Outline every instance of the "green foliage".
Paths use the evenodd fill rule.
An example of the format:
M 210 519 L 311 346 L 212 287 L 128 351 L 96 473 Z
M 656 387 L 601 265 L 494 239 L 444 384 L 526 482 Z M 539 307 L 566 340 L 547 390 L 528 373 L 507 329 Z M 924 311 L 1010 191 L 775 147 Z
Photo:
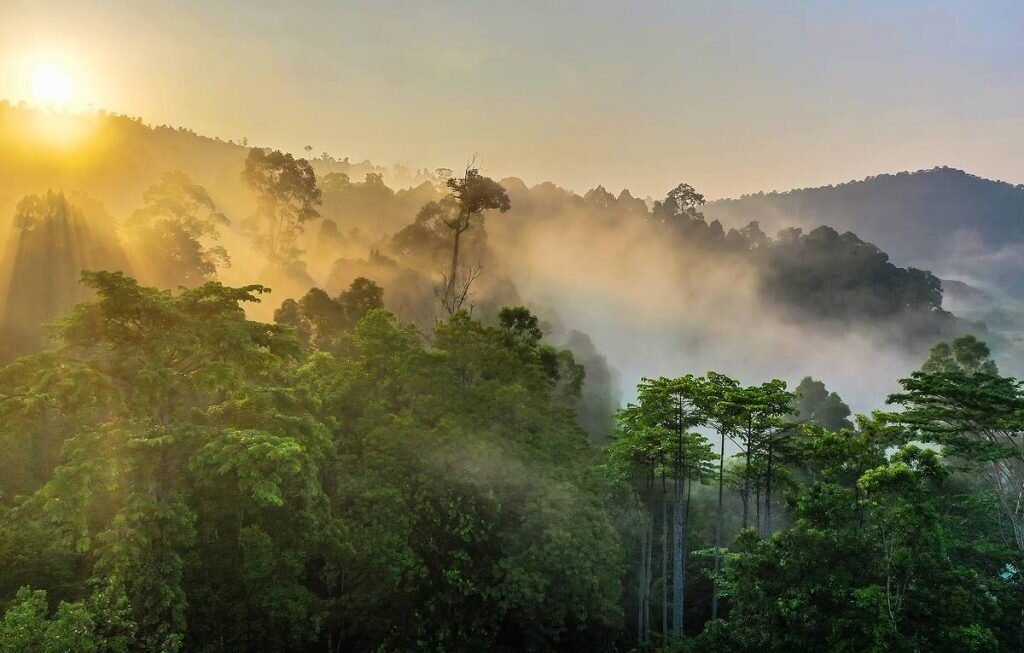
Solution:
M 931 350 L 929 357 L 922 366 L 921 371 L 925 373 L 960 372 L 967 374 L 974 374 L 981 373 L 991 375 L 998 375 L 998 369 L 995 363 L 991 358 L 991 353 L 987 345 L 972 335 L 965 335 L 954 339 L 948 343 L 944 342 L 936 344 Z
M 542 342 L 537 319 L 524 308 L 507 309 L 496 326 L 487 326 L 460 312 L 437 326 L 430 345 L 379 307 L 381 290 L 363 279 L 338 298 L 294 303 L 316 339 L 335 337 L 345 346 L 301 348 L 292 328 L 249 321 L 242 304 L 259 300 L 263 287 L 229 288 L 213 282 L 177 294 L 144 287 L 117 272 L 84 275 L 98 297 L 59 321 L 59 348 L 6 367 L 0 377 L 5 394 L 3 440 L 18 447 L 46 432 L 51 462 L 4 496 L 0 524 L 0 565 L 17 573 L 0 575 L 0 601 L 10 600 L 0 638 L 11 650 L 154 651 L 307 650 L 311 647 L 547 650 L 553 647 L 599 648 L 619 631 L 622 552 L 603 500 L 605 485 L 595 471 L 596 455 L 573 415 L 583 371 L 570 355 Z M 51 615 L 43 593 L 14 593 L 29 583 L 64 603 Z M 7 478 L 15 461 L 0 461 L 0 478 Z
M 353 281 L 348 290 L 333 298 L 319 288 L 312 288 L 298 302 L 288 298 L 274 314 L 275 322 L 292 327 L 303 345 L 317 349 L 338 352 L 346 345 L 348 337 L 359 320 L 368 312 L 383 306 L 383 290 L 372 281 L 360 276 Z
M 909 446 L 898 450 L 886 460 L 882 445 L 875 445 L 872 456 L 885 462 L 866 471 L 856 483 L 860 493 L 825 479 L 801 488 L 795 503 L 797 523 L 769 540 L 755 540 L 749 535 L 740 536 L 726 566 L 726 592 L 732 608 L 725 626 L 729 651 L 848 650 L 1010 650 L 1012 640 L 1001 639 L 1011 604 L 1000 605 L 995 596 L 1003 593 L 1002 580 L 980 574 L 951 552 L 939 507 L 946 499 L 943 488 L 947 473 L 935 451 Z M 722 650 L 709 642 L 707 650 Z
M 889 422 L 906 430 L 907 436 L 941 446 L 944 455 L 970 468 L 985 481 L 1000 503 L 1002 515 L 1020 552 L 1024 552 L 1024 418 L 1024 388 L 1019 380 L 999 376 L 984 344 L 971 338 L 958 338 L 951 344 L 937 344 L 922 370 L 900 381 L 903 391 L 889 397 L 888 402 L 901 404 L 905 410 L 884 416 Z
M 913 268 L 900 268 L 891 263 L 887 254 L 849 232 L 841 234 L 826 225 L 803 234 L 799 228 L 783 232 L 775 245 L 762 253 L 764 273 L 763 292 L 768 300 L 790 307 L 796 312 L 832 321 L 847 322 L 862 320 L 902 320 L 910 329 L 910 335 L 930 335 L 948 328 L 950 316 L 941 309 L 942 293 L 940 281 L 931 273 Z

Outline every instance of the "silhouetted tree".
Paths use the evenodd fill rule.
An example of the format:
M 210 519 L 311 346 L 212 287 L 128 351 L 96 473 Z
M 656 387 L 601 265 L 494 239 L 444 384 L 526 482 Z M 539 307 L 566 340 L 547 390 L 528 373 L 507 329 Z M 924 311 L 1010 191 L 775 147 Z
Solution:
M 507 193 L 501 185 L 493 180 L 480 174 L 478 169 L 468 166 L 462 178 L 448 178 L 447 184 L 458 205 L 454 215 L 443 220 L 452 234 L 452 251 L 450 267 L 443 280 L 442 306 L 450 313 L 455 313 L 460 309 L 468 295 L 470 286 L 478 271 L 470 271 L 460 272 L 459 262 L 461 236 L 472 226 L 472 218 L 480 216 L 487 210 L 509 211 L 511 205 Z
M 254 233 L 255 242 L 271 260 L 290 263 L 301 253 L 296 244 L 297 237 L 303 230 L 304 224 L 319 217 L 317 207 L 321 202 L 321 192 L 317 185 L 315 173 L 309 163 L 303 159 L 294 159 L 291 154 L 254 147 L 247 157 L 241 179 L 258 195 L 258 208 L 256 214 L 245 223 Z
M 219 227 L 228 225 L 229 221 L 217 208 L 209 193 L 183 173 L 179 171 L 165 174 L 160 182 L 147 189 L 143 195 L 145 205 L 134 212 L 125 225 L 138 247 L 137 258 L 144 263 L 144 272 L 157 284 L 170 287 L 181 286 L 191 287 L 211 279 L 218 266 L 225 267 L 231 263 L 227 252 L 223 246 L 204 246 L 202 239 L 215 240 L 219 238 Z

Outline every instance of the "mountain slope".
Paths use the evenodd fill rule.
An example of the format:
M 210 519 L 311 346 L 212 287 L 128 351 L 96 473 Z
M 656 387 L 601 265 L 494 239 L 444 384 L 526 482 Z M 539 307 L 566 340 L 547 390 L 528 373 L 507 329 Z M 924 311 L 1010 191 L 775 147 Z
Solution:
M 709 219 L 719 219 L 728 227 L 757 220 L 768 234 L 791 225 L 806 229 L 825 224 L 842 231 L 848 230 L 888 251 L 896 263 L 928 269 L 945 278 L 959 279 L 1024 297 L 1024 186 L 981 178 L 960 170 L 944 167 L 910 173 L 885 174 L 850 183 L 778 193 L 761 193 L 710 203 L 705 212 Z
M 202 136 L 184 128 L 146 125 L 141 119 L 105 112 L 74 114 L 35 109 L 0 101 L 0 208 L 5 216 L 21 197 L 30 193 L 44 193 L 48 190 L 83 191 L 102 202 L 113 215 L 122 218 L 138 207 L 143 191 L 167 172 L 181 170 L 211 191 L 218 203 L 243 211 L 251 208 L 251 194 L 242 187 L 239 175 L 248 151 L 247 144 Z M 355 163 L 323 154 L 311 159 L 319 177 L 334 172 L 344 173 L 359 181 L 369 172 L 379 174 L 392 185 L 403 186 L 419 183 L 423 174 L 398 166 L 383 168 L 366 161 Z

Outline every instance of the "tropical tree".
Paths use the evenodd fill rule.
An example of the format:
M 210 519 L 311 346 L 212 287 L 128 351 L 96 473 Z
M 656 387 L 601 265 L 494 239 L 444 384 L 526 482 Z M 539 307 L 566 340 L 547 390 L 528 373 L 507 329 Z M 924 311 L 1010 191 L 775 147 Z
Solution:
M 719 578 L 722 561 L 721 547 L 724 513 L 725 438 L 732 439 L 741 427 L 742 417 L 736 410 L 738 394 L 741 390 L 741 386 L 735 379 L 710 371 L 704 378 L 700 400 L 707 425 L 715 429 L 719 437 L 717 505 L 714 547 L 713 587 L 712 604 L 712 620 L 718 619 L 719 597 Z
M 230 259 L 224 246 L 207 246 L 203 240 L 215 241 L 220 237 L 219 228 L 229 224 L 228 219 L 219 211 L 206 189 L 192 181 L 186 174 L 179 171 L 165 174 L 160 181 L 149 188 L 143 194 L 144 206 L 133 213 L 125 226 L 135 241 L 135 256 L 144 274 L 155 283 L 167 287 L 192 287 L 209 280 L 218 268 L 230 266 Z
M 383 290 L 372 281 L 363 277 L 355 278 L 347 290 L 332 298 L 321 288 L 312 288 L 300 300 L 286 299 L 274 314 L 275 322 L 293 327 L 300 341 L 311 348 L 339 353 L 358 322 L 367 312 L 383 307 Z
M 461 236 L 488 210 L 508 211 L 511 206 L 507 193 L 501 185 L 488 177 L 481 175 L 479 169 L 468 166 L 461 178 L 449 178 L 446 183 L 456 203 L 454 214 L 444 219 L 444 223 L 450 231 L 452 240 L 451 261 L 447 273 L 443 274 L 443 285 L 441 297 L 442 305 L 452 315 L 461 308 L 467 297 L 472 283 L 480 270 L 461 270 L 459 266 Z
M 307 222 L 319 218 L 317 207 L 321 202 L 321 194 L 313 167 L 304 159 L 295 159 L 291 154 L 254 147 L 248 154 L 241 177 L 244 183 L 257 194 L 257 212 L 244 224 L 253 234 L 254 241 L 270 260 L 288 264 L 294 263 L 300 252 L 296 240 Z
M 999 500 L 1003 518 L 1009 526 L 1018 549 L 1024 553 L 1024 388 L 1018 379 L 1000 376 L 989 356 L 987 346 L 968 336 L 949 343 L 937 345 L 922 370 L 900 381 L 903 391 L 890 396 L 887 402 L 903 405 L 904 411 L 885 415 L 887 422 L 907 428 L 912 438 L 940 445 L 945 455 L 970 465 L 974 471 L 984 477 Z
M 850 419 L 851 411 L 849 407 L 836 392 L 828 392 L 824 383 L 808 376 L 803 378 L 794 391 L 796 395 L 793 405 L 793 412 L 797 420 L 804 423 L 816 424 L 830 430 L 835 431 L 842 429 L 851 429 L 855 426 Z

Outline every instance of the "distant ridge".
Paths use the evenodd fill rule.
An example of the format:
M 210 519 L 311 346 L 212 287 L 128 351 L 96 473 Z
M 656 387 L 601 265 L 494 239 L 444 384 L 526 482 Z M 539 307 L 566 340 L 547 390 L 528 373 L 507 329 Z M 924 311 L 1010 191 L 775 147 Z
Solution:
M 809 229 L 821 225 L 852 232 L 889 253 L 896 264 L 931 270 L 943 278 L 962 281 L 984 289 L 1024 297 L 1024 185 L 986 179 L 949 166 L 926 170 L 880 174 L 860 180 L 819 187 L 756 193 L 710 203 L 704 208 L 708 219 L 719 219 L 726 227 L 743 225 L 755 219 L 769 235 L 791 225 Z M 113 215 L 123 216 L 137 207 L 141 192 L 167 171 L 183 170 L 212 191 L 219 203 L 235 210 L 236 216 L 248 213 L 251 197 L 242 189 L 238 175 L 249 143 L 204 136 L 182 127 L 146 125 L 140 118 L 100 111 L 79 114 L 55 113 L 0 101 L 0 211 L 7 215 L 22 195 L 52 190 L 83 191 L 104 202 Z M 430 172 L 337 158 L 308 152 L 319 175 L 340 171 L 358 182 L 368 173 L 380 174 L 391 188 L 412 187 L 432 178 Z M 40 119 L 56 117 L 84 134 L 86 155 L 76 155 L 38 134 Z
M 785 227 L 796 226 L 806 229 L 825 224 L 842 231 L 848 230 L 877 245 L 890 254 L 896 263 L 929 269 L 946 278 L 957 279 L 1017 295 L 1024 291 L 1024 185 L 986 179 L 952 167 L 938 167 L 927 170 L 878 175 L 842 184 L 780 192 L 757 193 L 710 203 L 705 212 L 709 219 L 718 219 L 728 226 L 758 220 L 766 232 L 773 233 Z

